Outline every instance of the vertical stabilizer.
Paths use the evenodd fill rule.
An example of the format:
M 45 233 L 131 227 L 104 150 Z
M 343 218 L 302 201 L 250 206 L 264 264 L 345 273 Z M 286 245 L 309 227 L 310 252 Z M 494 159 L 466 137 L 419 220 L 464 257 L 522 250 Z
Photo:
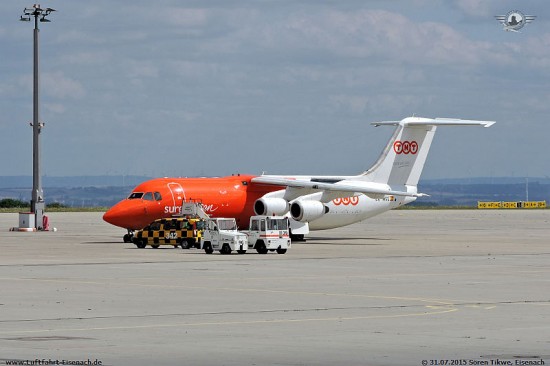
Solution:
M 416 186 L 420 178 L 437 126 L 478 126 L 489 127 L 496 122 L 490 121 L 479 121 L 441 118 L 432 119 L 415 117 L 410 117 L 399 121 L 377 122 L 372 124 L 376 126 L 386 125 L 397 126 L 393 135 L 375 164 L 370 169 L 359 176 L 360 180 L 364 181 L 387 184 L 391 186 L 398 185 Z

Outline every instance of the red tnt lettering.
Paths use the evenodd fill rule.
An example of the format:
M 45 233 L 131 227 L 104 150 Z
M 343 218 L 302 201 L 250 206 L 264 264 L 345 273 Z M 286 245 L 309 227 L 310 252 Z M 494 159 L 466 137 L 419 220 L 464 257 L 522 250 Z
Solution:
M 393 143 L 393 148 L 396 154 L 416 154 L 418 151 L 418 143 L 415 141 L 402 141 L 398 140 Z

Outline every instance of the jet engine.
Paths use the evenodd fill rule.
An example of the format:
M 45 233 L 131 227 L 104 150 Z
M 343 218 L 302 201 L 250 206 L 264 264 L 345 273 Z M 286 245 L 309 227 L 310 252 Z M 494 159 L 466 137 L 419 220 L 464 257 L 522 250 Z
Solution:
M 289 205 L 287 201 L 281 198 L 259 198 L 254 204 L 254 210 L 257 215 L 283 215 L 287 213 L 289 209 Z
M 293 203 L 290 208 L 290 212 L 293 219 L 300 222 L 309 222 L 317 219 L 321 217 L 329 211 L 329 208 L 319 201 L 305 200 L 303 201 L 297 201 Z

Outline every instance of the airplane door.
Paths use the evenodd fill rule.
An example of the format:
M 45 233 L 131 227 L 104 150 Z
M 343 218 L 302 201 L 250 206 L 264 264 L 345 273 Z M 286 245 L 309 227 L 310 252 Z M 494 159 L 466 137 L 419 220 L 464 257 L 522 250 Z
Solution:
M 172 205 L 172 209 L 175 213 L 176 210 L 181 210 L 182 205 L 184 200 L 186 199 L 185 197 L 185 193 L 182 187 L 179 183 L 172 182 L 167 184 L 171 194 Z

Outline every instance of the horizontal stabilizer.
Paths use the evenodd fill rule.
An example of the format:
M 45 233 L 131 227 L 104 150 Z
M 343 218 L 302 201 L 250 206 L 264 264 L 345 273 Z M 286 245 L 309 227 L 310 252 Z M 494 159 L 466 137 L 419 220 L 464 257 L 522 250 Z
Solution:
M 494 121 L 468 120 L 448 118 L 434 118 L 434 119 L 414 117 L 410 117 L 404 119 L 400 121 L 390 121 L 376 122 L 370 123 L 376 127 L 381 126 L 399 126 L 397 125 L 406 126 L 474 126 L 478 125 L 487 128 L 492 126 L 496 122 Z

